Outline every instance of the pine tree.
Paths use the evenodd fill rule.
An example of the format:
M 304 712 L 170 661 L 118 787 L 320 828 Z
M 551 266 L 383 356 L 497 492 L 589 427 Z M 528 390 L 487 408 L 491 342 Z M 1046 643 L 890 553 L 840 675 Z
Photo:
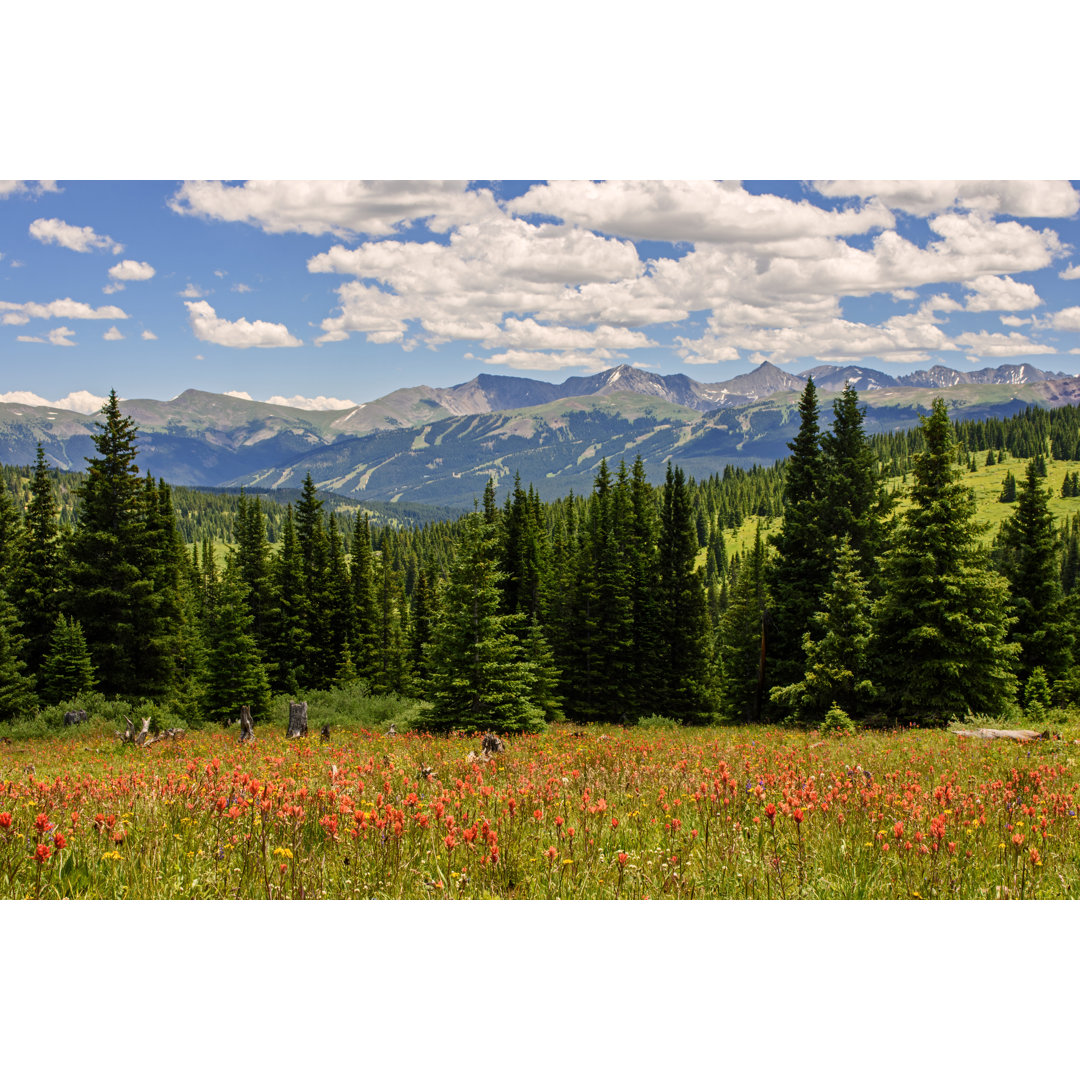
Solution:
M 370 520 L 367 513 L 358 513 L 354 525 L 351 572 L 353 621 L 351 634 L 352 654 L 359 676 L 370 681 L 374 679 L 379 666 L 379 621 L 375 582 Z
M 93 668 L 81 626 L 74 620 L 58 614 L 38 678 L 40 698 L 46 703 L 53 704 L 74 700 L 93 689 L 95 682 Z
M 819 723 L 831 705 L 839 705 L 851 718 L 862 715 L 873 698 L 875 689 L 869 678 L 871 630 L 870 601 L 865 583 L 858 570 L 855 554 L 844 536 L 837 554 L 836 565 L 820 611 L 810 618 L 810 627 L 803 639 L 805 662 L 803 678 L 798 683 L 773 688 L 770 698 L 798 721 Z
M 728 605 L 721 620 L 719 639 L 722 680 L 721 704 L 724 719 L 730 722 L 756 722 L 761 719 L 765 687 L 766 614 L 769 606 L 766 553 L 759 524 L 754 545 L 749 557 L 738 564 L 737 574 Z
M 1016 501 L 1017 495 L 1017 487 L 1015 478 L 1011 471 L 1008 471 L 1005 478 L 1001 495 L 999 497 L 999 501 L 1003 503 L 1011 503 Z
M 426 656 L 430 674 L 427 686 L 432 726 L 509 732 L 535 730 L 542 725 L 542 711 L 535 702 L 536 680 L 532 664 L 525 658 L 515 627 L 521 616 L 500 614 L 500 595 L 493 526 L 479 513 L 465 518 L 448 579 L 440 595 L 439 612 Z
M 306 667 L 309 652 L 308 608 L 302 561 L 296 535 L 291 505 L 287 510 L 281 545 L 271 564 L 271 574 L 273 607 L 270 621 L 274 629 L 267 652 L 267 659 L 271 672 L 271 686 L 295 695 L 302 689 L 310 687 Z
M 771 677 L 775 683 L 790 684 L 801 676 L 804 658 L 801 643 L 811 614 L 818 610 L 828 577 L 829 557 L 819 512 L 822 495 L 824 463 L 820 442 L 817 394 L 812 378 L 808 378 L 799 406 L 800 428 L 796 437 L 788 446 L 792 453 L 784 464 L 784 486 L 785 512 L 779 531 L 770 539 L 777 553 L 770 565 L 770 590 L 772 609 L 768 646 Z
M 171 666 L 171 658 L 160 653 L 144 654 L 144 635 L 156 626 L 153 596 L 155 586 L 144 564 L 145 525 L 143 491 L 135 462 L 137 429 L 131 419 L 122 415 L 114 390 L 102 409 L 103 421 L 98 421 L 99 434 L 92 436 L 98 456 L 88 459 L 87 475 L 80 489 L 80 515 L 71 543 L 70 589 L 64 607 L 81 623 L 103 694 L 131 697 L 147 696 L 167 683 L 168 673 L 156 665 Z
M 252 634 L 262 651 L 266 650 L 272 631 L 269 621 L 269 613 L 272 608 L 270 569 L 270 547 L 267 539 L 266 522 L 259 498 L 249 499 L 242 490 L 237 507 L 236 532 L 236 559 L 241 577 L 248 589 L 248 604 L 252 617 Z
M 1049 508 L 1050 495 L 1033 460 L 1027 465 L 1026 477 L 1011 515 L 1001 526 L 999 542 L 1005 553 L 1002 570 L 1010 585 L 1011 611 L 1016 620 L 1010 631 L 1009 639 L 1020 644 L 1019 677 L 1025 682 L 1036 667 L 1042 667 L 1051 680 L 1061 676 L 1072 661 L 1073 635 L 1065 616 L 1060 578 L 1060 542 L 1053 513 Z
M 14 604 L 26 642 L 25 658 L 30 673 L 37 673 L 47 650 L 56 621 L 64 588 L 63 560 L 59 542 L 58 513 L 52 478 L 45 460 L 43 448 L 39 442 L 17 561 L 9 578 L 9 596 Z
M 0 573 L 2 580 L 7 581 L 18 560 L 18 553 L 22 544 L 23 526 L 6 485 L 0 483 Z
M 886 516 L 891 506 L 878 475 L 876 457 L 865 434 L 863 420 L 865 410 L 859 407 L 857 392 L 847 384 L 844 390 L 834 404 L 834 421 L 829 432 L 822 437 L 822 482 L 816 511 L 819 529 L 829 552 L 826 581 L 834 563 L 836 547 L 842 537 L 847 536 L 860 572 L 873 594 L 876 590 L 877 558 L 884 549 L 886 536 Z
M 1016 683 L 1012 668 L 1020 647 L 1005 641 L 1009 625 L 1007 581 L 991 569 L 987 552 L 977 543 L 981 530 L 974 521 L 974 499 L 953 464 L 954 438 L 943 400 L 936 399 L 931 415 L 921 420 L 926 450 L 916 458 L 910 508 L 906 511 L 893 546 L 883 562 L 884 595 L 874 609 L 875 643 L 880 681 L 890 713 L 902 719 L 927 720 L 964 715 L 969 711 L 996 714 L 1015 697 Z
M 660 587 L 662 606 L 660 617 L 661 639 L 664 643 L 663 664 L 666 677 L 664 687 L 664 713 L 688 724 L 708 723 L 715 716 L 715 703 L 712 646 L 712 628 L 709 620 L 703 576 L 695 567 L 698 552 L 697 535 L 688 491 L 682 470 L 669 462 L 663 492 L 659 553 Z
M 250 632 L 252 619 L 246 604 L 246 588 L 234 558 L 230 553 L 216 590 L 205 632 L 207 648 L 203 702 L 203 715 L 206 720 L 223 722 L 238 715 L 242 705 L 248 705 L 256 720 L 267 718 L 270 704 L 270 685 L 255 642 Z
M 13 607 L 0 589 L 0 722 L 15 720 L 32 711 L 36 705 L 33 677 L 25 673 L 25 663 L 21 658 L 24 648 L 24 640 L 21 635 L 16 615 Z

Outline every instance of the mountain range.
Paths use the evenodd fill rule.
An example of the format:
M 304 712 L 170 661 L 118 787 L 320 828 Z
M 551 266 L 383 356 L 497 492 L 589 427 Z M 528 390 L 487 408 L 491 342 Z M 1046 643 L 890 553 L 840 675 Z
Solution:
M 546 498 L 588 488 L 599 460 L 641 455 L 651 476 L 659 479 L 669 457 L 697 476 L 731 464 L 768 463 L 784 455 L 798 425 L 796 402 L 810 376 L 822 393 L 823 405 L 847 383 L 857 389 L 869 432 L 913 426 L 935 396 L 944 396 L 953 417 L 1008 416 L 1033 403 L 1051 407 L 1080 402 L 1080 379 L 1023 364 L 963 372 L 940 366 L 896 377 L 860 366 L 819 365 L 796 376 L 767 362 L 724 382 L 700 383 L 681 374 L 661 375 L 624 365 L 589 376 L 568 378 L 561 384 L 487 373 L 450 388 L 409 387 L 347 410 L 316 412 L 189 389 L 173 400 L 127 399 L 121 405 L 139 428 L 140 465 L 172 484 L 295 488 L 309 471 L 319 487 L 353 499 L 405 500 L 451 506 L 470 506 L 489 476 L 512 477 L 517 472 Z M 0 462 L 28 465 L 40 440 L 50 463 L 62 469 L 81 469 L 94 450 L 95 417 L 44 406 L 0 403 Z

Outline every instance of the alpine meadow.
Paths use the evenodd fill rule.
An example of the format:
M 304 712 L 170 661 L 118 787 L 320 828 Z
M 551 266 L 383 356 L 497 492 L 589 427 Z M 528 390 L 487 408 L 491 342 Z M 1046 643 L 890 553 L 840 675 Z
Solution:
M 1080 194 L 1070 182 L 764 185 L 572 182 L 509 185 L 196 183 L 89 187 L 76 207 L 98 207 L 102 232 L 41 215 L 66 189 L 0 186 L 0 215 L 27 236 L 0 267 L 4 291 L 38 273 L 74 295 L 91 263 L 120 255 L 123 223 L 143 221 L 145 246 L 102 276 L 109 304 L 0 294 L 4 346 L 17 358 L 76 343 L 66 326 L 32 334 L 37 320 L 106 320 L 100 351 L 143 331 L 91 392 L 44 381 L 0 395 L 0 897 L 15 899 L 1067 899 L 1080 893 L 1080 377 L 1056 369 L 1077 365 L 1079 272 L 1067 260 Z M 210 262 L 186 265 L 163 238 L 183 227 L 232 238 Z M 463 375 L 481 363 L 541 374 L 580 368 L 563 382 L 486 372 L 444 387 L 439 362 Z M 664 367 L 732 364 L 733 376 L 706 382 Z M 330 301 L 313 342 L 288 328 Z M 346 278 L 312 301 L 306 277 Z M 241 368 L 230 356 L 249 347 L 271 360 Z M 367 349 L 334 367 L 351 337 Z

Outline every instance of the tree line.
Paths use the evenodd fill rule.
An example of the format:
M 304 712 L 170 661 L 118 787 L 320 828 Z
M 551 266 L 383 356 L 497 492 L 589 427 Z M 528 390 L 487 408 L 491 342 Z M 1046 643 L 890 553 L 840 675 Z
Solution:
M 0 493 L 0 718 L 10 719 L 42 703 L 72 701 L 92 688 L 110 696 L 156 699 L 190 721 L 227 719 L 245 703 L 264 716 L 271 696 L 355 683 L 370 691 L 423 697 L 430 726 L 521 730 L 559 719 L 628 723 L 657 712 L 688 724 L 766 720 L 817 722 L 834 707 L 850 718 L 934 721 L 971 711 L 993 715 L 1018 697 L 1071 700 L 1075 688 L 1080 517 L 1057 531 L 1037 455 L 1067 441 L 1068 425 L 1031 410 L 1012 421 L 951 422 L 940 400 L 914 433 L 868 437 L 856 391 L 848 387 L 835 401 L 830 429 L 821 428 L 816 388 L 810 380 L 799 403 L 800 428 L 785 462 L 694 480 L 669 463 L 663 485 L 649 484 L 642 461 L 598 465 L 591 493 L 544 502 L 517 478 L 500 506 L 493 481 L 472 513 L 458 520 L 375 526 L 368 515 L 328 513 L 309 475 L 296 502 L 284 507 L 242 492 L 228 520 L 230 547 L 214 542 L 219 520 L 192 543 L 176 511 L 177 493 L 136 466 L 137 430 L 112 394 L 104 407 L 86 472 L 74 488 L 47 468 L 42 451 L 25 477 L 25 512 L 16 509 L 9 474 Z M 1021 446 L 1035 451 L 1009 517 L 991 546 L 982 542 L 963 473 L 976 455 Z M 723 533 L 756 516 L 759 526 L 751 549 L 728 554 Z M 909 507 L 899 514 L 888 482 L 899 470 L 912 473 Z M 67 491 L 73 513 L 63 516 L 57 491 Z M 766 540 L 759 524 L 771 519 L 780 525 Z

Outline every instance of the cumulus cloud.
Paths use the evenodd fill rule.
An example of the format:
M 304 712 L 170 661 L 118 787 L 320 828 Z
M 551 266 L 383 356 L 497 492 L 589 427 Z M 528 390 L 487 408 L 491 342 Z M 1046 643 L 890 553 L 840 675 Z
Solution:
M 1074 306 L 1063 309 L 1055 313 L 1052 318 L 1052 325 L 1055 330 L 1080 331 L 1080 306 Z
M 539 371 L 598 364 L 603 351 L 657 347 L 649 326 L 679 324 L 698 311 L 708 314 L 707 330 L 695 339 L 689 331 L 676 339 L 676 349 L 687 363 L 715 363 L 752 355 L 779 363 L 818 356 L 846 360 L 869 356 L 924 362 L 936 351 L 960 349 L 938 324 L 951 312 L 1027 311 L 1043 303 L 1033 287 L 1014 276 L 1043 269 L 1068 251 L 1056 232 L 994 216 L 1027 208 L 1048 215 L 1076 195 L 1069 186 L 961 186 L 925 193 L 930 239 L 918 242 L 898 233 L 888 200 L 864 192 L 859 206 L 828 209 L 774 195 L 753 195 L 736 183 L 570 182 L 536 185 L 520 198 L 450 226 L 446 243 L 386 239 L 332 246 L 308 260 L 308 271 L 350 276 L 336 291 L 340 306 L 322 321 L 318 344 L 343 341 L 358 332 L 375 344 L 397 343 L 404 349 L 461 340 L 493 351 L 490 362 Z M 964 303 L 940 290 L 914 311 L 872 325 L 845 318 L 840 303 L 847 297 L 891 296 L 897 304 L 918 302 L 930 286 L 966 289 Z M 629 237 L 685 244 L 670 256 L 643 259 Z M 886 193 L 898 205 L 913 192 L 891 188 Z M 988 349 L 1016 347 L 1008 340 L 983 342 Z M 560 219 L 539 222 L 528 214 Z
M 208 294 L 189 281 L 184 290 L 177 295 L 187 299 L 200 299 Z
M 63 190 L 57 186 L 56 181 L 42 181 L 30 182 L 18 180 L 0 180 L 0 200 L 15 195 L 27 195 L 34 197 L 47 193 L 57 193 Z
M 1075 267 L 1070 264 L 1065 270 L 1059 272 L 1059 278 L 1066 280 L 1075 280 L 1080 279 L 1080 266 Z
M 603 350 L 593 353 L 566 352 L 562 353 L 548 353 L 514 349 L 484 357 L 483 363 L 490 365 L 501 365 L 520 370 L 541 371 L 552 371 L 572 367 L 583 368 L 592 372 L 599 371 L 611 366 L 611 361 L 618 358 Z
M 113 326 L 103 334 L 103 339 L 107 341 L 117 341 L 124 340 L 124 335 L 119 331 L 117 327 Z
M 214 309 L 205 301 L 189 301 L 184 304 L 188 310 L 192 329 L 198 339 L 222 346 L 237 348 L 260 347 L 293 347 L 303 344 L 300 340 L 292 336 L 285 325 L 257 320 L 251 323 L 245 318 L 231 321 L 218 317 Z
M 21 342 L 49 344 L 61 346 L 73 346 L 77 344 L 71 339 L 75 332 L 67 327 L 58 327 L 49 331 L 46 337 L 26 335 L 18 335 L 17 340 Z
M 223 221 L 247 223 L 270 233 L 299 232 L 317 236 L 327 234 L 345 238 L 361 234 L 384 237 L 420 219 L 430 219 L 431 226 L 444 232 L 454 224 L 499 213 L 493 198 L 488 190 L 468 191 L 466 182 L 452 181 L 250 181 L 240 184 L 228 184 L 218 181 L 186 181 L 168 203 L 174 212 Z
M 973 312 L 1022 310 L 1031 309 L 1041 305 L 1042 301 L 1031 284 L 1015 282 L 1010 276 L 981 275 L 967 284 L 973 291 L 966 304 L 966 310 Z
M 150 341 L 157 340 L 157 335 L 149 330 L 143 330 L 141 336 L 143 340 Z
M 35 393 L 27 391 L 17 391 L 0 394 L 0 402 L 7 403 L 21 404 L 38 407 L 46 407 L 76 412 L 89 415 L 100 411 L 107 399 L 83 390 L 72 392 L 61 398 L 54 400 L 47 399 Z
M 649 240 L 731 243 L 792 240 L 858 234 L 894 225 L 891 212 L 876 204 L 853 210 L 824 210 L 804 200 L 798 203 L 772 194 L 752 195 L 738 182 L 690 181 L 555 181 L 535 187 L 506 205 L 515 214 L 543 214 L 603 232 Z
M 1031 324 L 1033 320 L 1029 318 L 1025 318 L 1009 315 L 998 316 L 1002 324 L 1013 327 L 1017 327 Z
M 113 255 L 123 252 L 123 246 L 107 236 L 98 236 L 90 226 L 73 226 L 57 218 L 49 219 L 40 218 L 33 221 L 29 227 L 29 234 L 44 244 L 56 244 L 79 253 L 88 253 L 96 249 L 111 251 Z
M 268 398 L 266 403 L 312 411 L 333 411 L 356 407 L 358 403 L 351 400 L 325 396 L 305 397 L 300 395 L 286 396 L 276 395 Z
M 961 333 L 954 340 L 955 345 L 983 357 L 994 358 L 1023 355 L 1052 354 L 1058 352 L 1053 346 L 1036 344 L 1019 332 L 1005 334 L 981 331 Z
M 828 198 L 874 200 L 884 206 L 922 217 L 956 208 L 1023 217 L 1073 217 L 1080 209 L 1080 193 L 1067 181 L 822 181 L 814 185 L 817 191 Z
M 108 275 L 115 280 L 124 282 L 135 281 L 143 281 L 148 280 L 155 276 L 156 270 L 148 263 L 129 259 L 125 259 L 109 269 Z
M 250 394 L 246 391 L 234 390 L 228 390 L 224 392 L 224 396 L 230 396 L 244 400 L 251 401 L 253 400 Z
M 238 293 L 249 293 L 252 291 L 251 287 L 243 283 L 236 283 L 231 287 L 231 291 Z
M 7 325 L 23 325 L 33 318 L 86 319 L 106 319 L 110 320 L 125 319 L 129 317 L 121 308 L 111 305 L 94 308 L 83 302 L 78 302 L 68 298 L 54 300 L 46 304 L 33 302 L 19 303 L 0 301 L 0 322 Z

